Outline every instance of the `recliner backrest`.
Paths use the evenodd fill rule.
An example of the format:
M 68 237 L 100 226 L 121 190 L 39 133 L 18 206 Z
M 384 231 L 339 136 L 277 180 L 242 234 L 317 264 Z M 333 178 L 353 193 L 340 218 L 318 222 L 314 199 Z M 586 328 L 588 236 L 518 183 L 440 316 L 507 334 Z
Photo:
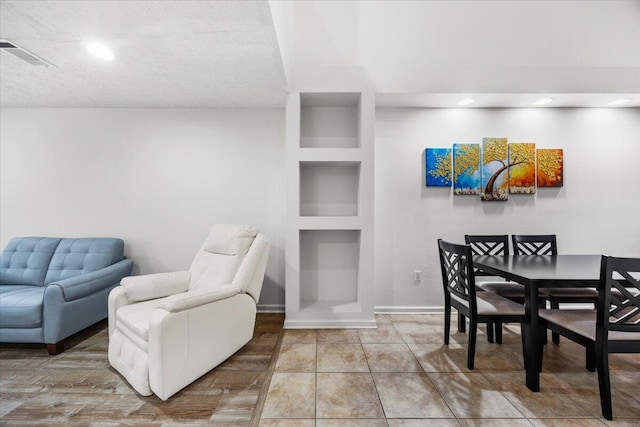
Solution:
M 38 237 L 17 237 L 10 240 L 3 252 L 0 258 L 0 284 L 5 285 L 21 285 L 44 286 L 47 273 L 51 260 L 57 247 L 61 240 L 60 238 Z
M 232 283 L 241 263 L 258 233 L 256 228 L 245 225 L 216 224 L 212 227 L 208 236 L 195 257 L 189 269 L 191 273 L 191 279 L 188 290 L 192 290 L 204 288 L 214 288 L 221 285 Z
M 46 284 L 66 279 L 99 270 L 120 261 L 124 258 L 124 240 L 115 238 L 64 238 L 59 243 L 51 260 L 45 279 Z
M 248 294 L 258 303 L 265 275 L 266 267 L 270 250 L 270 243 L 268 238 L 263 234 L 259 233 L 254 240 L 245 257 L 241 263 L 232 283 Z

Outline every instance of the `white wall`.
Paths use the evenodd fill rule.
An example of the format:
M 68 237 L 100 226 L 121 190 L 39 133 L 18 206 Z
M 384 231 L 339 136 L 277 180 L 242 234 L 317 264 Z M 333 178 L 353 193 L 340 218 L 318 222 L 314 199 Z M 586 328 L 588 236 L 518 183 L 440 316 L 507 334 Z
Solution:
M 424 92 L 519 93 L 536 92 L 583 93 L 640 92 L 640 4 L 637 0 L 615 1 L 479 1 L 323 1 L 295 2 L 295 39 L 290 82 L 293 89 L 303 91 L 324 85 L 341 87 L 346 82 L 367 84 L 377 92 L 419 93 Z
M 377 109 L 376 114 L 375 191 L 375 306 L 397 306 L 430 307 L 442 306 L 442 285 L 437 255 L 436 238 L 464 242 L 464 234 L 557 234 L 560 253 L 602 253 L 621 256 L 640 256 L 640 109 Z M 538 148 L 564 148 L 564 187 L 539 189 L 536 195 L 510 195 L 507 202 L 481 202 L 479 196 L 453 196 L 451 189 L 424 187 L 424 149 L 428 147 L 451 147 L 452 143 L 481 142 L 482 137 L 508 137 L 511 142 L 535 142 Z M 422 282 L 413 282 L 413 270 L 422 270 Z
M 187 109 L 176 110 L 116 109 L 1 109 L 0 114 L 1 195 L 0 236 L 2 247 L 14 236 L 102 236 L 119 237 L 125 240 L 125 255 L 134 261 L 134 275 L 186 269 L 213 223 L 245 223 L 254 225 L 272 239 L 272 249 L 260 304 L 284 304 L 284 110 L 209 110 Z
M 640 257 L 640 167 L 640 109 L 440 109 L 378 109 L 376 113 L 375 194 L 375 306 L 442 306 L 442 294 L 435 240 L 439 237 L 461 242 L 465 233 L 558 233 L 560 252 L 603 253 Z M 272 239 L 273 247 L 260 304 L 284 304 L 284 110 L 148 110 L 126 109 L 1 109 L 0 114 L 0 240 L 3 248 L 11 237 L 25 235 L 86 236 L 118 236 L 126 241 L 126 255 L 134 260 L 136 274 L 185 269 L 213 222 L 242 222 L 256 225 Z M 479 201 L 479 197 L 453 196 L 450 190 L 424 187 L 423 150 L 427 147 L 450 147 L 453 142 L 479 142 L 484 136 L 506 136 L 512 141 L 533 141 L 540 147 L 565 149 L 565 188 L 539 190 L 537 196 L 511 195 L 506 203 Z M 422 282 L 413 282 L 413 270 L 423 270 Z

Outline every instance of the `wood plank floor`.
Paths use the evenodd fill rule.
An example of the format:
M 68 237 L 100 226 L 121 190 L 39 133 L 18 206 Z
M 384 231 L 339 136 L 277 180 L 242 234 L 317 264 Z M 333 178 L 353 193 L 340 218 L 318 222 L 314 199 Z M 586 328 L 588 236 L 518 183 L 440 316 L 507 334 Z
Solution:
M 105 426 L 124 425 L 169 426 L 247 426 L 251 423 L 255 407 L 259 403 L 263 385 L 269 376 L 269 369 L 283 325 L 284 314 L 258 314 L 255 332 L 252 340 L 228 360 L 164 402 L 155 396 L 144 397 L 137 394 L 119 374 L 111 368 L 107 360 L 108 338 L 107 322 L 103 321 L 75 335 L 68 340 L 66 351 L 56 356 L 49 356 L 44 345 L 18 344 L 0 344 L 0 425 L 26 425 L 30 426 L 79 425 Z

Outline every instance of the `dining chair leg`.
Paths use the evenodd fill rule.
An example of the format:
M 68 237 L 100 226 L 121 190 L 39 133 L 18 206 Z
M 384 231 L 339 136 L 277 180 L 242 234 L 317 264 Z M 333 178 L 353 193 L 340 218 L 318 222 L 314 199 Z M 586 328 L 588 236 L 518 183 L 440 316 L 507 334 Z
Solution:
M 539 297 L 538 300 L 538 307 L 541 308 L 546 309 L 547 307 L 547 299 L 543 298 L 544 297 Z M 548 330 L 545 329 L 545 332 L 543 338 L 543 343 L 545 346 L 548 342 Z M 524 301 L 521 303 L 524 304 Z
M 600 397 L 602 412 L 603 416 L 608 420 L 612 420 L 612 409 L 611 394 L 608 359 L 608 353 L 600 347 L 596 352 L 596 360 Z
M 450 327 L 451 319 L 451 307 L 447 300 L 446 302 L 445 300 L 445 306 L 444 327 L 444 344 L 447 345 L 449 344 Z M 461 316 L 460 312 L 458 315 Z
M 476 345 L 477 329 L 477 324 L 475 320 L 471 318 L 470 321 L 468 335 L 469 335 L 468 344 L 468 357 L 467 366 L 469 370 L 474 370 L 475 349 Z
M 527 357 L 525 357 L 525 348 L 526 348 L 524 332 L 523 334 L 522 329 L 522 323 L 521 326 L 521 340 L 522 348 L 523 360 L 523 364 L 526 372 L 527 368 Z
M 487 341 L 490 343 L 494 343 L 494 324 L 490 322 L 489 321 L 486 325 L 487 333 Z
M 459 312 L 458 313 L 458 331 L 462 333 L 465 333 L 466 329 L 466 320 L 463 314 Z
M 547 329 L 545 324 L 541 323 L 538 329 L 538 338 L 537 340 L 539 348 L 538 349 L 538 358 L 537 362 L 538 366 L 538 372 L 542 372 L 543 360 L 545 342 L 545 338 L 547 335 Z
M 595 351 L 593 347 L 589 346 L 586 346 L 585 349 L 586 369 L 591 372 L 595 372 L 597 367 Z
M 502 344 L 502 322 L 496 322 L 495 325 L 495 340 L 497 344 Z
M 552 340 L 553 344 L 559 344 L 560 340 L 560 336 L 558 333 L 554 332 L 552 332 Z M 554 300 L 550 300 L 550 308 L 553 309 L 559 309 L 559 302 L 558 302 Z

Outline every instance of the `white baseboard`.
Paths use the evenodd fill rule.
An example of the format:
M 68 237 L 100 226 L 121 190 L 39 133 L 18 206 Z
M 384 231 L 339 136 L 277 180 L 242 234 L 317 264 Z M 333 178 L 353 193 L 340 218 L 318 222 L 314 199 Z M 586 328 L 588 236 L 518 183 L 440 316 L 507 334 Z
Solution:
M 440 314 L 444 312 L 444 306 L 374 306 L 374 312 L 378 314 Z M 284 304 L 257 304 L 257 312 L 262 313 L 285 313 L 285 308 Z M 588 303 L 580 304 L 573 303 L 571 304 L 560 304 L 560 307 L 564 309 L 593 309 L 593 305 Z
M 376 328 L 377 326 L 375 320 L 344 319 L 340 320 L 303 320 L 297 319 L 295 320 L 285 320 L 284 325 L 284 329 L 348 329 Z
M 573 310 L 593 310 L 594 308 L 593 304 L 589 303 L 560 303 L 559 306 L 560 309 Z
M 378 314 L 429 314 L 444 313 L 444 306 L 374 306 L 374 312 Z
M 285 312 L 285 308 L 284 304 L 258 304 L 257 307 L 257 312 L 260 313 L 283 313 Z
M 374 306 L 374 312 L 380 314 L 420 314 L 443 313 L 445 308 L 441 306 Z M 285 308 L 284 304 L 257 304 L 257 311 L 260 313 L 285 313 Z

